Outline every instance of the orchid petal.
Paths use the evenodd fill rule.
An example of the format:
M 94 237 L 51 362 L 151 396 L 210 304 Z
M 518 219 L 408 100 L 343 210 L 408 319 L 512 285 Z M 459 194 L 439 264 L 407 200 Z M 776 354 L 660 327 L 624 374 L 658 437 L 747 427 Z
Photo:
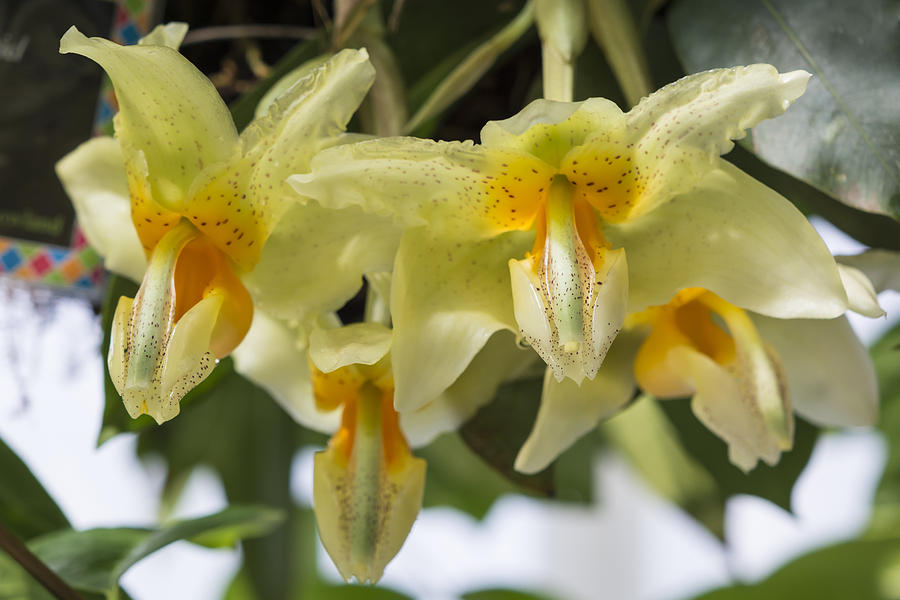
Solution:
M 846 317 L 831 319 L 774 319 L 754 314 L 754 321 L 763 339 L 774 347 L 783 364 L 795 411 L 811 422 L 826 426 L 843 426 L 874 425 L 877 420 L 879 399 L 875 373 L 867 351 L 853 331 Z
M 383 358 L 391 348 L 392 334 L 390 329 L 378 323 L 361 322 L 331 329 L 316 328 L 311 332 L 309 342 L 309 356 L 314 365 L 322 372 L 328 373 L 352 364 L 373 365 Z
M 515 469 L 524 473 L 535 473 L 544 469 L 584 434 L 595 428 L 600 420 L 611 415 L 627 404 L 634 394 L 635 384 L 631 366 L 638 348 L 639 338 L 624 334 L 619 336 L 593 380 L 584 379 L 580 385 L 567 378 L 558 382 L 548 368 L 545 376 L 541 403 L 533 429 L 519 452 L 515 462 Z
M 362 284 L 362 275 L 367 272 L 391 270 L 401 230 L 388 218 L 367 214 L 355 206 L 337 211 L 323 208 L 313 201 L 305 205 L 294 205 L 289 208 L 271 234 L 253 271 L 245 275 L 244 281 L 258 306 L 274 317 L 286 319 L 301 319 L 313 312 L 337 310 L 358 291 Z
M 291 328 L 286 323 L 257 310 L 251 328 L 242 342 L 231 354 L 236 371 L 268 392 L 283 409 L 299 424 L 321 432 L 330 433 L 337 429 L 340 419 L 340 411 L 323 412 L 317 409 L 314 397 L 306 353 L 306 341 L 301 328 Z
M 837 261 L 841 264 L 859 269 L 866 275 L 877 292 L 888 290 L 900 291 L 900 252 L 887 250 L 872 249 L 857 255 L 836 257 Z
M 671 370 L 682 373 L 695 390 L 691 403 L 692 410 L 704 425 L 727 443 L 730 461 L 745 472 L 754 468 L 760 458 L 772 466 L 778 462 L 782 450 L 777 441 L 766 428 L 762 419 L 748 402 L 737 379 L 723 367 L 705 355 L 690 348 L 684 346 L 671 349 L 667 361 Z
M 431 237 L 431 232 L 422 228 L 413 228 L 404 233 L 397 255 L 391 298 L 391 312 L 394 322 L 394 340 L 391 354 L 395 380 L 395 406 L 402 412 L 419 409 L 442 393 L 457 379 L 495 331 L 502 329 L 516 330 L 511 299 L 507 262 L 510 255 L 523 255 L 532 242 L 532 235 L 514 232 L 476 243 L 463 245 Z
M 400 422 L 411 446 L 416 447 L 425 446 L 442 433 L 455 430 L 475 414 L 477 410 L 491 400 L 502 382 L 515 377 L 538 360 L 534 353 L 517 345 L 513 333 L 506 331 L 498 331 L 488 341 L 473 359 L 467 368 L 452 385 L 433 401 L 416 410 L 400 413 Z
M 551 165 L 558 167 L 571 149 L 599 136 L 605 139 L 625 133 L 625 115 L 612 101 L 600 98 L 593 98 L 580 103 L 560 102 L 540 99 L 532 102 L 517 114 L 508 119 L 488 122 L 481 131 L 482 144 L 486 148 L 530 154 Z
M 412 138 L 384 138 L 325 149 L 312 160 L 311 173 L 294 175 L 287 180 L 299 195 L 315 199 L 328 208 L 342 208 L 355 205 L 377 215 L 393 215 L 398 222 L 407 226 L 429 225 L 435 234 L 458 239 L 481 239 L 512 230 L 530 229 L 541 206 L 541 188 L 547 190 L 553 173 L 550 166 L 531 156 L 496 150 L 487 150 L 468 142 L 437 142 Z
M 646 213 L 674 196 L 688 191 L 710 170 L 716 168 L 718 156 L 731 150 L 735 139 L 744 138 L 746 130 L 763 120 L 780 115 L 805 91 L 809 74 L 803 71 L 780 74 L 770 65 L 756 65 L 713 70 L 685 77 L 646 97 L 627 114 L 630 143 L 634 144 L 634 167 L 640 174 L 640 186 L 645 191 L 632 213 L 633 218 Z
M 324 146 L 335 143 L 334 139 L 342 134 L 347 124 L 365 96 L 376 75 L 365 50 L 345 49 L 309 72 L 274 100 L 264 116 L 253 121 L 240 135 L 244 156 L 258 162 L 249 179 L 250 195 L 258 201 L 264 199 L 269 185 L 278 186 L 272 196 L 294 196 L 284 181 L 289 174 L 307 171 L 313 155 Z M 256 205 L 257 210 L 265 207 Z
M 187 23 L 179 22 L 168 23 L 157 25 L 151 32 L 138 41 L 138 45 L 155 46 L 163 46 L 178 50 L 182 43 L 188 31 L 189 27 Z
M 87 240 L 104 259 L 104 264 L 107 269 L 140 282 L 146 267 L 146 258 L 132 223 L 128 185 L 126 180 L 121 147 L 113 138 L 103 136 L 92 139 L 82 144 L 59 161 L 56 166 L 56 171 L 75 208 L 77 218 Z
M 345 406 L 340 432 L 332 438 L 326 451 L 317 453 L 314 460 L 313 499 L 319 533 L 324 546 L 345 580 L 355 577 L 360 583 L 376 583 L 380 578 L 387 563 L 396 555 L 406 538 L 420 510 L 425 482 L 425 461 L 412 456 L 397 424 L 397 416 L 385 402 L 384 392 L 365 382 L 359 389 L 352 407 Z
M 664 304 L 684 287 L 701 287 L 710 290 L 735 305 L 763 314 L 780 318 L 832 318 L 846 311 L 847 300 L 836 265 L 824 243 L 802 214 L 780 195 L 730 164 L 720 161 L 718 169 L 709 173 L 691 193 L 677 197 L 641 218 L 604 228 L 604 234 L 614 247 L 626 247 L 629 266 L 629 310 L 637 312 L 651 306 Z
M 848 298 L 848 308 L 856 313 L 873 318 L 880 317 L 886 314 L 879 304 L 877 294 L 871 282 L 862 271 L 856 268 L 838 263 L 838 268 L 844 288 Z
M 101 38 L 87 38 L 72 26 L 61 39 L 59 52 L 80 54 L 97 62 L 110 75 L 120 108 L 115 123 L 118 140 L 122 143 L 127 162 L 126 167 L 140 177 L 137 154 L 143 154 L 148 170 L 146 175 L 154 201 L 173 211 L 181 208 L 193 181 L 203 169 L 230 159 L 237 150 L 237 134 L 227 108 L 212 83 L 178 52 L 167 46 L 121 46 Z

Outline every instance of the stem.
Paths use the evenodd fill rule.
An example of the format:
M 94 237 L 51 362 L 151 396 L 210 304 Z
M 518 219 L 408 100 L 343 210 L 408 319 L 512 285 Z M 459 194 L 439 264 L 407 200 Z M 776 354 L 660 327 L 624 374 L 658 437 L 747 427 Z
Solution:
M 246 25 L 214 26 L 192 30 L 185 36 L 182 46 L 205 42 L 236 39 L 254 38 L 259 39 L 265 38 L 270 39 L 311 39 L 317 35 L 317 29 L 307 27 L 272 24 L 250 24 Z
M 20 565 L 39 583 L 55 597 L 60 600 L 83 600 L 81 596 L 70 587 L 53 571 L 26 547 L 24 543 L 0 524 L 0 548 L 4 551 Z
M 545 99 L 563 102 L 572 102 L 574 85 L 574 66 L 572 62 L 566 61 L 550 43 L 542 43 L 542 62 L 543 90 Z

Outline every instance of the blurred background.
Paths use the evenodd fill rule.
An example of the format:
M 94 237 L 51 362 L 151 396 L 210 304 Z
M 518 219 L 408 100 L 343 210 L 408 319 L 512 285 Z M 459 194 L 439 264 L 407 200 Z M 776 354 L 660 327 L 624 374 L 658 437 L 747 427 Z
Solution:
M 877 428 L 827 432 L 800 421 L 794 448 L 776 468 L 761 465 L 747 477 L 727 462 L 725 445 L 693 419 L 687 402 L 639 399 L 535 477 L 514 474 L 511 461 L 536 415 L 539 385 L 511 384 L 459 431 L 415 452 L 429 461 L 425 508 L 378 587 L 344 586 L 316 537 L 311 509 L 312 455 L 327 439 L 297 426 L 264 392 L 233 372 L 227 359 L 185 401 L 181 416 L 159 428 L 147 417 L 129 419 L 105 372 L 106 333 L 117 296 L 134 294 L 135 284 L 105 273 L 98 255 L 86 244 L 52 167 L 57 160 L 91 135 L 109 133 L 116 102 L 98 67 L 86 60 L 57 54 L 59 36 L 74 23 L 85 33 L 132 44 L 155 23 L 183 20 L 192 26 L 181 52 L 214 82 L 242 128 L 265 92 L 284 74 L 316 56 L 343 46 L 367 46 L 378 71 L 377 87 L 349 128 L 382 135 L 406 133 L 446 140 L 476 139 L 485 121 L 509 117 L 541 93 L 541 43 L 535 28 L 522 19 L 528 3 L 510 0 L 223 1 L 0 0 L 0 479 L 0 523 L 63 565 L 66 550 L 93 560 L 86 596 L 121 593 L 135 599 L 420 598 L 430 600 L 572 599 L 677 600 L 692 598 L 900 598 L 900 480 L 900 417 L 893 405 L 900 388 L 900 293 L 888 290 L 878 296 L 889 316 L 875 321 L 850 315 L 853 327 L 871 350 L 882 387 L 882 420 Z M 784 118 L 762 125 L 727 157 L 793 201 L 813 222 L 834 254 L 857 254 L 869 248 L 900 250 L 900 130 L 900 34 L 900 3 L 893 1 L 606 0 L 597 2 L 617 36 L 597 24 L 576 63 L 575 98 L 608 97 L 627 110 L 636 96 L 622 61 L 635 60 L 652 89 L 701 69 L 759 62 L 814 72 L 809 91 Z M 121 531 L 135 549 L 152 531 L 172 534 L 132 567 L 97 540 L 66 533 L 99 528 Z M 0 563 L 0 599 L 47 597 L 2 559 Z M 234 526 L 217 525 L 215 539 L 186 533 L 176 525 L 214 514 L 232 514 Z M 244 520 L 227 511 L 230 505 L 272 509 Z M 341 315 L 359 318 L 360 302 L 352 302 Z

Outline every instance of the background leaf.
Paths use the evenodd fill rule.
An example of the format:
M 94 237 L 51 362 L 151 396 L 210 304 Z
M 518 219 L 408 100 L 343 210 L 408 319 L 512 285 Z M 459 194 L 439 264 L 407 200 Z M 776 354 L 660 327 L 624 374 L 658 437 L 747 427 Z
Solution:
M 746 142 L 764 160 L 812 184 L 853 207 L 900 217 L 900 103 L 886 100 L 900 96 L 900 25 L 895 0 L 861 0 L 823 4 L 813 0 L 673 0 L 668 6 L 668 20 L 677 52 L 688 73 L 711 68 L 764 62 L 775 65 L 781 72 L 802 68 L 813 74 L 807 91 L 785 115 L 758 125 Z
M 720 589 L 700 596 L 695 600 L 793 600 L 809 598 L 819 600 L 888 600 L 896 597 L 900 587 L 900 539 L 871 541 L 855 541 L 834 545 L 803 556 L 787 564 L 765 580 L 755 585 L 741 585 Z
M 4 442 L 0 439 L 0 522 L 17 537 L 24 540 L 59 529 L 69 527 L 68 520 L 54 501 L 24 463 Z
M 259 535 L 270 530 L 282 520 L 283 514 L 264 507 L 233 506 L 213 515 L 194 519 L 180 521 L 159 529 L 121 528 L 106 528 L 77 531 L 68 529 L 43 535 L 30 541 L 29 549 L 71 586 L 76 589 L 115 596 L 118 592 L 118 579 L 133 565 L 150 554 L 175 541 L 194 538 L 202 540 L 233 541 L 245 536 Z M 23 577 L 28 578 L 15 563 L 0 560 L 0 582 L 4 582 L 0 590 L 17 588 L 30 590 L 35 588 L 30 582 L 21 583 Z

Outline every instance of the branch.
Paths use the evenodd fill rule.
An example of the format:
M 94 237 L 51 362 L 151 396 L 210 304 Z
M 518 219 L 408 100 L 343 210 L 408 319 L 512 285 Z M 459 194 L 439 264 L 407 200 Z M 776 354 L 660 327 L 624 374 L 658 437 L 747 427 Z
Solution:
M 84 600 L 81 596 L 76 592 L 42 561 L 27 548 L 23 542 L 0 524 L 0 548 L 4 551 L 26 570 L 32 577 L 52 594 L 57 600 Z

